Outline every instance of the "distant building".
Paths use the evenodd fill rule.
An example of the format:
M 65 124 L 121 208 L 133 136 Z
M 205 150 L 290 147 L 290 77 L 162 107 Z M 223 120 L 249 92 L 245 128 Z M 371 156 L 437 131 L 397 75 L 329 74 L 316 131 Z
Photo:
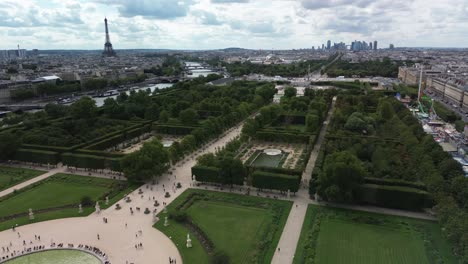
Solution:
M 369 42 L 370 50 L 374 49 L 373 48 L 373 43 L 371 42 Z
M 389 47 L 389 49 L 394 49 L 394 45 L 392 44 L 390 44 Z
M 322 50 L 326 49 L 325 48 L 325 45 L 323 43 L 322 45 Z
M 331 40 L 328 40 L 327 43 L 327 49 L 330 50 L 331 48 Z
M 377 42 L 375 39 L 373 49 L 376 50 L 377 50 Z

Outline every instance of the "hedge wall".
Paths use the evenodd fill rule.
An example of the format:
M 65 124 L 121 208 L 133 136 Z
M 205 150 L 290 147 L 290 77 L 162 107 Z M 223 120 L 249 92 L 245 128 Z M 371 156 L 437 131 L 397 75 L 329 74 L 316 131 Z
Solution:
M 372 184 L 362 184 L 356 194 L 358 202 L 379 206 L 399 209 L 412 210 L 422 210 L 420 209 L 433 206 L 433 202 L 428 192 L 413 188 L 402 186 L 391 186 Z
M 420 182 L 411 182 L 398 179 L 385 179 L 377 178 L 367 177 L 363 180 L 368 184 L 384 185 L 389 186 L 403 186 L 418 189 L 420 190 L 427 191 L 426 185 L 424 183 Z
M 260 171 L 277 174 L 282 174 L 292 176 L 296 176 L 301 177 L 303 171 L 299 169 L 292 169 L 282 168 L 266 167 L 258 166 L 260 167 L 255 167 L 251 166 L 253 167 L 249 167 L 249 171 L 253 173 L 256 171 Z
M 158 133 L 166 134 L 179 135 L 183 135 L 190 134 L 193 130 L 197 128 L 197 127 L 190 126 L 186 126 L 170 125 L 157 124 L 153 126 L 153 130 L 157 132 Z
M 195 175 L 197 181 L 203 182 L 220 183 L 222 182 L 219 176 L 220 172 L 220 169 L 215 167 L 210 167 L 197 165 L 191 168 L 192 174 L 193 175 Z
M 39 150 L 61 153 L 71 151 L 71 148 L 69 147 L 50 146 L 44 145 L 26 144 L 25 144 L 21 144 L 23 148 Z
M 264 189 L 271 189 L 285 191 L 289 190 L 294 193 L 298 191 L 300 182 L 300 177 L 291 175 L 272 173 L 261 171 L 256 171 L 251 175 L 252 181 L 252 186 L 257 188 Z
M 81 168 L 98 169 L 110 169 L 120 171 L 120 158 L 110 158 L 101 156 L 81 154 L 68 153 L 64 153 L 62 156 L 62 160 L 64 165 Z
M 55 164 L 59 163 L 60 159 L 59 152 L 40 150 L 28 149 L 24 149 L 20 148 L 22 149 L 18 149 L 15 155 L 15 159 L 21 161 L 27 162 L 31 162 L 45 164 Z
M 254 137 L 257 139 L 265 141 L 279 142 L 296 143 L 309 143 L 310 134 L 298 133 L 291 132 L 289 133 L 281 132 L 273 130 L 259 130 L 261 131 L 257 131 Z

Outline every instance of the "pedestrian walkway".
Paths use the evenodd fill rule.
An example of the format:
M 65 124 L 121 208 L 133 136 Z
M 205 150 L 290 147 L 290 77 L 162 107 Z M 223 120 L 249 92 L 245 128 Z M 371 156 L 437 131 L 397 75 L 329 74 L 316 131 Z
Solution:
M 153 228 L 154 220 L 153 213 L 145 214 L 144 209 L 149 208 L 152 212 L 155 208 L 160 213 L 163 209 L 163 202 L 169 204 L 188 188 L 192 184 L 191 167 L 195 164 L 197 156 L 214 151 L 221 148 L 231 140 L 240 135 L 241 125 L 231 129 L 186 159 L 175 164 L 168 173 L 159 178 L 158 185 L 146 184 L 128 195 L 131 199 L 129 203 L 123 200 L 117 202 L 120 207 L 119 211 L 114 204 L 100 213 L 96 212 L 86 217 L 68 218 L 42 222 L 17 227 L 15 231 L 7 230 L 0 232 L 0 246 L 9 247 L 10 251 L 20 252 L 24 249 L 23 240 L 30 242 L 28 246 L 44 246 L 53 242 L 66 244 L 70 243 L 76 245 L 83 244 L 97 247 L 107 254 L 111 263 L 163 263 L 167 263 L 168 258 L 175 259 L 177 263 L 182 263 L 182 259 L 178 250 L 171 237 L 167 237 L 160 231 Z M 56 173 L 65 172 L 65 167 L 60 167 L 33 179 L 35 183 Z M 31 180 L 8 189 L 10 194 L 15 188 L 21 188 L 33 183 Z M 34 240 L 36 234 L 41 236 L 41 241 Z M 180 181 L 182 188 L 175 187 Z M 165 196 L 166 192 L 170 193 L 170 197 Z M 161 204 L 155 207 L 155 201 Z M 168 220 L 170 225 L 173 220 Z
M 297 198 L 293 205 L 279 241 L 277 248 L 271 263 L 274 264 L 283 264 L 292 263 L 296 249 L 297 245 L 301 232 L 303 221 L 304 221 L 307 209 L 307 202 L 303 199 Z
M 58 167 L 51 170 L 43 174 L 26 181 L 11 187 L 0 192 L 0 198 L 12 193 L 16 190 L 18 190 L 35 183 L 50 177 L 51 176 L 57 173 L 61 173 L 65 172 L 65 167 L 64 167 L 60 164 L 59 163 Z

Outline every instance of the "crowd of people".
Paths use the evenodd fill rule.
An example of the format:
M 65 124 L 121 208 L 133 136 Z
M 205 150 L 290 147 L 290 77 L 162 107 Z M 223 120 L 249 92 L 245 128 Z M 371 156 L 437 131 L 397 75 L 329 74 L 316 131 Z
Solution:
M 111 262 L 107 260 L 108 256 L 102 251 L 98 248 L 93 246 L 85 245 L 81 244 L 76 247 L 73 243 L 69 243 L 65 248 L 63 243 L 56 243 L 51 241 L 49 247 L 42 245 L 36 245 L 28 247 L 24 247 L 23 250 L 14 250 L 10 251 L 10 249 L 13 245 L 12 241 L 6 246 L 2 246 L 2 252 L 4 255 L 0 257 L 0 263 L 2 263 L 15 258 L 25 255 L 42 251 L 58 249 L 76 249 L 89 252 L 100 259 L 104 264 L 111 264 Z M 35 240 L 40 242 L 40 236 L 35 235 Z M 23 240 L 23 247 L 27 244 L 25 240 Z M 34 243 L 31 240 L 30 245 Z

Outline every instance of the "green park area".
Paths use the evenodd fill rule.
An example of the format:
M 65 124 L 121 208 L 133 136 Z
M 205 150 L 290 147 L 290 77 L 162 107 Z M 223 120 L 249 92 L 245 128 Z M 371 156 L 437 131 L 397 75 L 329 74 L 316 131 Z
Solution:
M 0 199 L 0 230 L 4 230 L 10 228 L 14 225 L 22 225 L 34 222 L 37 222 L 66 217 L 85 216 L 93 212 L 96 201 L 100 201 L 101 208 L 105 208 L 122 198 L 125 193 L 129 193 L 136 186 L 130 186 L 124 182 L 115 180 L 65 174 L 56 174 L 47 179 L 31 185 L 17 191 Z M 28 212 L 29 208 L 33 209 L 35 220 L 29 220 Z M 80 203 L 83 207 L 83 213 L 79 214 L 78 209 Z M 109 205 L 105 205 L 105 197 L 109 196 Z
M 430 263 L 457 263 L 456 258 L 452 255 L 450 246 L 443 237 L 439 226 L 436 222 L 370 213 L 325 207 L 309 205 L 294 260 L 293 264 L 318 263 L 332 264 L 345 263 L 349 264 L 358 263 L 362 264 L 371 263 L 393 264 Z
M 167 215 L 163 212 L 159 213 L 160 221 L 154 226 L 173 240 L 182 256 L 184 263 L 209 263 L 214 260 L 218 263 L 270 263 L 289 213 L 291 202 L 225 193 L 190 189 L 186 191 L 168 206 Z M 191 234 L 193 248 L 186 248 L 186 242 L 187 234 Z M 164 219 L 168 215 L 169 226 L 164 226 Z
M 7 189 L 13 186 L 23 182 L 40 175 L 44 173 L 44 171 L 35 170 L 31 169 L 19 168 L 15 168 L 3 166 L 0 166 L 0 191 Z

